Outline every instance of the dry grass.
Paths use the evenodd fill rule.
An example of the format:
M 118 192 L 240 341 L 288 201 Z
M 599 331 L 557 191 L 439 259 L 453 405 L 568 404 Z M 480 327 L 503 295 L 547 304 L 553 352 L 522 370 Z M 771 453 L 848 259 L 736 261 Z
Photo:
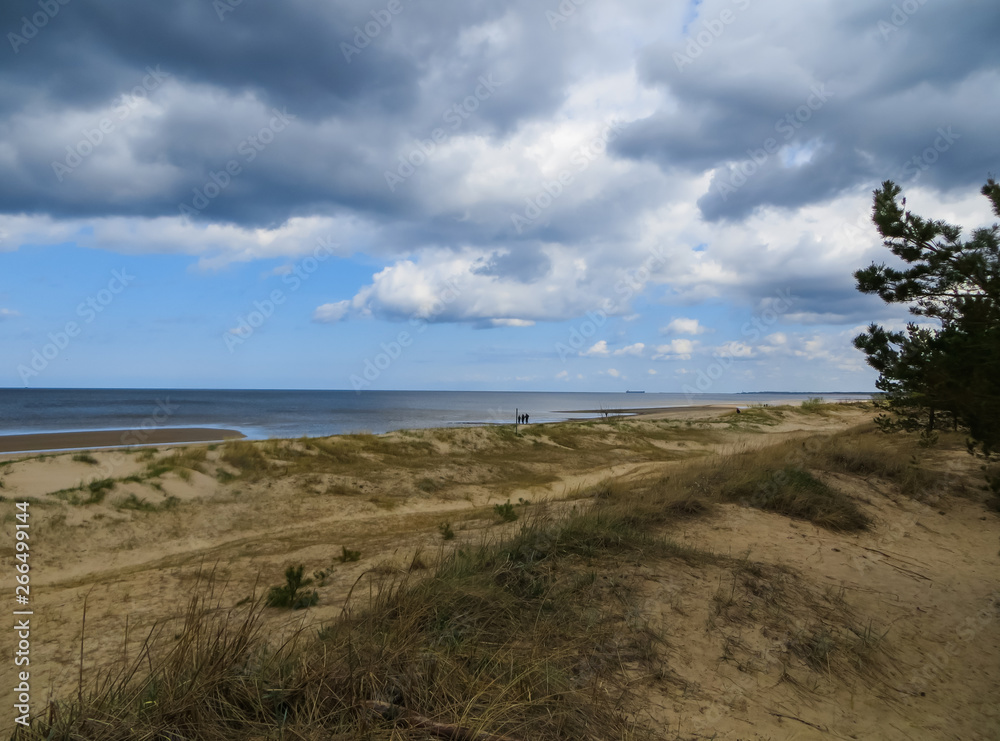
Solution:
M 352 601 L 344 615 L 315 634 L 300 632 L 280 646 L 270 646 L 261 630 L 262 603 L 227 609 L 210 595 L 192 601 L 183 627 L 166 627 L 146 642 L 142 655 L 82 689 L 76 701 L 53 706 L 27 730 L 18 730 L 17 739 L 148 739 L 345 738 L 397 739 L 426 737 L 366 712 L 366 702 L 387 702 L 472 732 L 505 734 L 512 738 L 593 739 L 653 739 L 623 714 L 630 693 L 623 670 L 638 667 L 650 675 L 664 676 L 659 638 L 637 617 L 626 581 L 588 578 L 594 572 L 579 555 L 595 554 L 607 559 L 601 569 L 617 570 L 615 555 L 638 548 L 656 551 L 655 541 L 612 518 L 580 514 L 563 523 L 535 521 L 504 542 L 456 550 L 428 577 L 416 578 L 392 569 L 366 577 L 372 583 L 363 602 Z M 424 572 L 415 556 L 407 572 Z
M 761 659 L 777 659 L 783 664 L 783 679 L 808 685 L 814 682 L 811 672 L 833 675 L 845 680 L 856 678 L 871 680 L 880 679 L 891 666 L 892 657 L 885 630 L 876 629 L 871 621 L 862 622 L 837 591 L 820 591 L 806 583 L 794 570 L 741 559 L 729 564 L 727 578 L 720 581 L 709 620 L 709 629 L 721 633 L 723 640 L 723 660 L 733 662 L 743 672 L 754 673 L 763 669 Z M 776 656 L 764 657 L 740 638 L 748 633 L 767 637 L 778 646 Z
M 832 530 L 864 530 L 870 526 L 870 519 L 854 499 L 826 483 L 809 470 L 809 454 L 802 451 L 796 441 L 765 448 L 708 456 L 675 468 L 671 474 L 647 486 L 638 505 L 646 516 L 656 517 L 658 513 L 645 511 L 650 508 L 640 501 L 652 493 L 654 502 L 666 503 L 671 514 L 682 513 L 700 514 L 720 502 L 734 502 L 791 517 L 805 519 Z

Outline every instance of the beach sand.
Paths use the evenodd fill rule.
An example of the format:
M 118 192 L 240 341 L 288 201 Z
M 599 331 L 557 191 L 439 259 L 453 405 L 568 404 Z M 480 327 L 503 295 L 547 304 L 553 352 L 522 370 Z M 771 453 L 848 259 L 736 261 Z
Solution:
M 474 546 L 521 525 L 498 525 L 492 505 L 525 500 L 525 511 L 552 518 L 590 501 L 589 488 L 609 479 L 623 486 L 666 475 L 692 457 L 747 450 L 847 429 L 871 419 L 871 412 L 847 406 L 812 415 L 789 409 L 736 415 L 728 408 L 645 410 L 637 418 L 521 427 L 521 435 L 495 428 L 455 428 L 327 438 L 321 442 L 334 466 L 312 472 L 298 462 L 316 453 L 297 441 L 239 441 L 214 445 L 93 451 L 85 462 L 72 454 L 7 456 L 0 464 L 3 569 L 0 591 L 13 595 L 14 502 L 30 499 L 33 711 L 51 698 L 75 696 L 82 640 L 86 676 L 120 659 L 124 645 L 132 657 L 154 625 L 173 636 L 192 596 L 214 583 L 213 601 L 226 608 L 281 581 L 289 563 L 331 572 L 319 588 L 319 605 L 299 612 L 267 610 L 267 631 L 277 638 L 299 628 L 313 629 L 339 616 L 354 586 L 366 575 L 405 570 L 417 551 L 430 564 L 453 546 Z M 645 619 L 664 632 L 672 682 L 643 688 L 641 717 L 681 738 L 756 739 L 776 738 L 993 739 L 1000 720 L 1000 599 L 999 518 L 969 494 L 982 485 L 974 458 L 958 451 L 923 455 L 947 472 L 948 487 L 916 497 L 902 496 L 878 477 L 824 473 L 825 479 L 857 500 L 878 523 L 869 533 L 838 533 L 736 504 L 720 504 L 711 517 L 682 521 L 666 535 L 677 542 L 794 571 L 819 594 L 842 594 L 862 625 L 868 620 L 885 633 L 900 670 L 881 684 L 846 682 L 818 670 L 804 687 L 783 679 L 781 638 L 750 624 L 739 636 L 708 628 L 715 593 L 729 576 L 715 566 L 659 569 L 638 562 L 630 567 Z M 0 700 L 8 707 L 15 667 L 9 660 L 0 665 Z M 739 665 L 722 659 L 733 645 L 758 657 Z M 362 552 L 357 563 L 335 563 L 342 546 Z M 93 495 L 86 482 L 114 478 L 115 488 Z M 437 526 L 450 521 L 458 537 L 444 547 Z M 13 633 L 7 630 L 2 645 L 10 658 Z

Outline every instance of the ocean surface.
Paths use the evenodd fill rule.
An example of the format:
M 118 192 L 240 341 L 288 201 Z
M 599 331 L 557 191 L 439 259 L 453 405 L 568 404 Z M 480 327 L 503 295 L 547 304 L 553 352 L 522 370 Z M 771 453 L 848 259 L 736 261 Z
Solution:
M 512 423 L 516 411 L 529 414 L 531 423 L 600 416 L 579 412 L 585 410 L 686 406 L 720 403 L 747 406 L 755 404 L 784 404 L 818 396 L 830 401 L 866 399 L 871 395 L 834 393 L 796 394 L 770 393 L 724 394 L 504 392 L 427 391 L 265 390 L 47 389 L 0 389 L 0 434 L 10 434 L 141 428 L 211 427 L 238 430 L 253 439 L 317 436 L 357 432 L 380 433 L 398 429 Z

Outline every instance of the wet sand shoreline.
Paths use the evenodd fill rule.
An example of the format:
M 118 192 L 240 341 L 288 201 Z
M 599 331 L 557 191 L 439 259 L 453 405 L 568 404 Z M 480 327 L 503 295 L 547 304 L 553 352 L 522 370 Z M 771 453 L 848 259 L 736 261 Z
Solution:
M 244 434 L 235 430 L 211 428 L 161 428 L 157 429 L 129 429 L 0 435 L 0 454 L 94 449 L 116 447 L 133 447 L 166 444 L 204 442 L 219 442 L 224 440 L 245 438 Z

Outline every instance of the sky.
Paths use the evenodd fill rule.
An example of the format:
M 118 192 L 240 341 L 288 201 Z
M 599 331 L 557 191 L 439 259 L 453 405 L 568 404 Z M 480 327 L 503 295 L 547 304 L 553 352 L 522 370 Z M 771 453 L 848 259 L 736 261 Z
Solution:
M 304 388 L 700 392 L 874 390 L 875 375 L 851 340 L 872 322 L 901 328 L 908 313 L 855 290 L 853 271 L 892 259 L 870 222 L 872 191 L 888 178 L 900 184 L 912 212 L 972 228 L 993 223 L 981 186 L 1000 171 L 1000 5 L 992 0 L 702 0 L 532 0 L 344 1 L 180 0 L 7 0 L 0 11 L 0 387 Z

